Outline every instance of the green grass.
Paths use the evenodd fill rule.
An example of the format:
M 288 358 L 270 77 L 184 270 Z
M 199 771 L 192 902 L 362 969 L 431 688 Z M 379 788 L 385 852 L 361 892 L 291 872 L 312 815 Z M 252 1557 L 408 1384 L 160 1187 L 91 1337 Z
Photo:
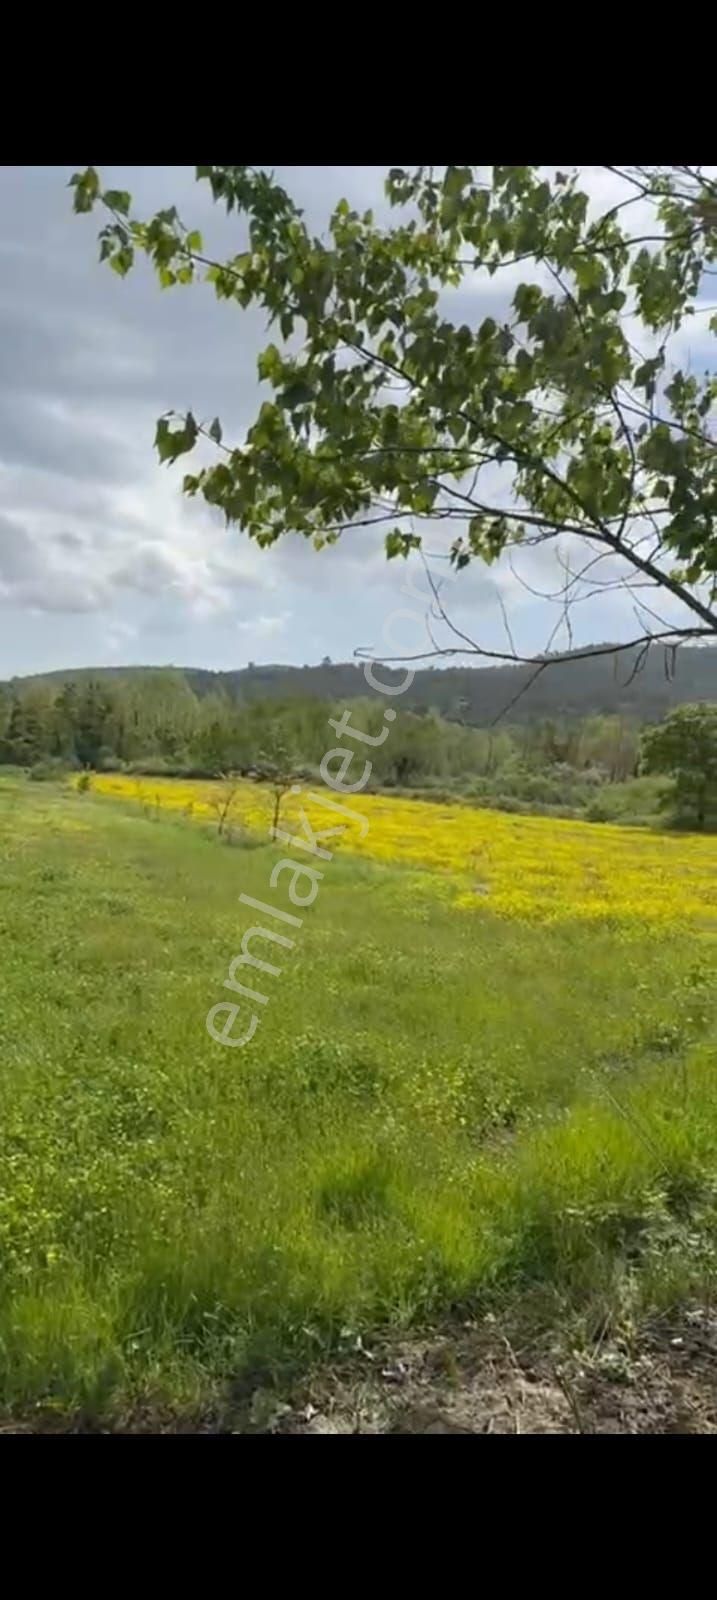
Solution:
M 180 821 L 147 819 L 109 801 L 15 778 L 0 781 L 0 927 L 3 973 L 0 1098 L 0 1402 L 9 1413 L 55 1410 L 110 1420 L 147 1406 L 184 1412 L 213 1405 L 237 1377 L 314 1358 L 384 1324 L 405 1325 L 464 1303 L 520 1307 L 585 1339 L 608 1318 L 627 1326 L 648 1307 L 713 1289 L 717 1119 L 711 941 L 708 936 L 579 927 L 534 928 L 448 907 L 435 878 L 338 856 L 291 952 L 278 951 L 283 974 L 258 980 L 270 998 L 254 1041 L 245 1049 L 223 1049 L 208 1038 L 204 1023 L 249 920 L 239 892 L 267 900 L 274 847 L 227 848 Z

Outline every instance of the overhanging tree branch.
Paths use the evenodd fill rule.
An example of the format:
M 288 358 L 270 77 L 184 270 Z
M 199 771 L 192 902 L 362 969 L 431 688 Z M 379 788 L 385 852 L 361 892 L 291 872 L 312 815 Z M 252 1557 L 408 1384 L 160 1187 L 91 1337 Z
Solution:
M 390 204 L 401 207 L 401 221 L 384 229 L 339 201 L 324 239 L 311 238 L 300 210 L 267 173 L 246 167 L 198 167 L 215 196 L 247 223 L 247 249 L 223 263 L 206 255 L 200 235 L 185 228 L 174 207 L 143 223 L 132 218 L 129 194 L 103 190 L 92 168 L 72 179 L 78 212 L 103 203 L 111 219 L 101 234 L 101 255 L 121 276 L 131 269 L 137 250 L 150 256 L 163 286 L 189 283 L 202 268 L 220 298 L 261 306 L 282 337 L 259 357 L 259 374 L 272 390 L 242 446 L 225 446 L 218 419 L 207 429 L 188 414 L 174 424 L 163 418 L 156 433 L 160 460 L 172 462 L 208 436 L 218 448 L 221 461 L 184 477 L 185 493 L 200 494 L 263 546 L 292 531 L 328 544 L 345 531 L 395 521 L 386 541 L 388 555 L 406 554 L 420 542 L 416 523 L 464 521 L 467 534 L 451 548 L 454 566 L 569 533 L 621 559 L 634 574 L 679 601 L 702 626 L 674 624 L 670 638 L 715 635 L 717 454 L 710 424 L 717 395 L 717 377 L 667 367 L 671 337 L 698 307 L 699 285 L 717 262 L 717 183 L 699 167 L 607 167 L 617 190 L 602 215 L 593 218 L 578 172 L 547 175 L 538 167 L 494 167 L 487 176 L 475 168 L 391 170 L 385 184 Z M 527 268 L 503 324 L 488 314 L 472 328 L 449 321 L 440 295 L 519 263 Z M 510 474 L 510 505 L 483 488 L 486 471 Z M 635 204 L 648 207 L 654 222 L 641 216 L 632 235 L 625 228 Z M 563 623 L 571 637 L 572 584 L 562 594 Z M 644 522 L 651 524 L 653 545 L 645 552 Z M 631 331 L 636 319 L 642 325 L 641 350 Z M 535 660 L 514 650 L 507 660 Z

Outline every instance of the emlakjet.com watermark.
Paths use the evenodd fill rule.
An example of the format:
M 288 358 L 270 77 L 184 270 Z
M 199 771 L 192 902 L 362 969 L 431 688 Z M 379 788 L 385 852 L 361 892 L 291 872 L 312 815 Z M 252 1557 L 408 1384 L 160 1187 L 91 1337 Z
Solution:
M 306 797 L 326 812 L 326 827 L 313 826 L 302 807 L 295 834 L 272 827 L 269 834 L 299 856 L 286 855 L 274 865 L 269 881 L 271 890 L 285 890 L 293 910 L 241 893 L 239 902 L 279 926 L 268 927 L 256 921 L 242 936 L 240 953 L 232 959 L 223 987 L 238 999 L 218 1001 L 208 1012 L 205 1025 L 213 1041 L 232 1047 L 245 1046 L 254 1036 L 261 1020 L 261 1011 L 249 1008 L 266 1006 L 269 997 L 245 981 L 250 971 L 278 978 L 283 968 L 274 960 L 267 959 L 269 945 L 291 951 L 297 938 L 286 930 L 300 930 L 304 919 L 296 913 L 314 904 L 333 852 L 329 841 L 343 834 L 348 821 L 358 822 L 362 839 L 369 832 L 368 818 L 326 794 L 309 790 Z M 327 750 L 321 762 L 320 775 L 330 791 L 345 797 L 361 792 L 370 780 L 373 765 L 361 748 L 339 745 Z M 374 736 L 351 726 L 351 710 L 344 710 L 340 717 L 327 719 L 336 736 L 356 741 L 359 747 L 383 745 L 397 714 L 392 705 L 382 713 L 388 726 Z M 385 684 L 375 674 L 378 659 L 364 664 L 365 683 L 374 691 L 391 699 L 408 691 L 415 674 L 412 668 L 403 669 L 403 682 Z M 392 623 L 406 617 L 425 626 L 424 617 L 404 608 L 391 613 L 384 626 L 383 637 L 392 648 L 399 648 L 386 636 Z M 409 586 L 403 591 L 425 601 L 425 597 Z M 359 776 L 349 777 L 361 761 L 364 767 Z M 304 792 L 301 785 L 291 786 L 294 797 Z M 259 941 L 263 941 L 261 956 L 254 953 Z

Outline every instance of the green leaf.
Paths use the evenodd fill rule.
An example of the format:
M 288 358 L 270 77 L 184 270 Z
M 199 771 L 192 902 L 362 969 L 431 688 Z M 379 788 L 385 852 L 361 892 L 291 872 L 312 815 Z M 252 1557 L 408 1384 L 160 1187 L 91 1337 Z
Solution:
M 129 192 L 116 190 L 106 190 L 102 197 L 104 202 L 107 207 L 124 215 L 128 215 L 131 203 L 131 196 Z
M 181 454 L 186 453 L 192 449 L 196 441 L 198 431 L 196 422 L 191 412 L 187 412 L 183 426 L 178 429 L 170 430 L 167 418 L 162 418 L 158 421 L 155 439 L 155 445 L 161 462 L 171 463 Z
M 282 404 L 291 410 L 308 403 L 313 399 L 314 393 L 313 386 L 302 380 L 298 380 L 285 388 L 280 396 Z
M 543 297 L 542 291 L 537 285 L 523 283 L 518 286 L 513 298 L 513 304 L 521 322 L 528 322 L 540 307 Z
M 257 358 L 257 368 L 260 379 L 266 381 L 278 380 L 282 376 L 284 365 L 281 355 L 277 347 L 271 343 Z
M 399 556 L 407 558 L 411 550 L 420 547 L 421 541 L 419 536 L 396 527 L 387 534 L 385 540 L 385 547 L 388 560 Z
M 210 426 L 209 431 L 210 437 L 215 441 L 217 445 L 220 445 L 222 441 L 222 429 L 220 421 L 218 417 L 215 417 Z
M 94 167 L 89 167 L 82 173 L 77 173 L 73 175 L 68 186 L 73 187 L 75 191 L 73 206 L 76 213 L 85 213 L 91 211 L 99 195 L 100 188 L 98 175 Z
M 194 254 L 201 253 L 203 246 L 202 235 L 198 230 L 194 230 L 187 235 L 186 242 L 186 247 L 190 253 Z
M 110 267 L 119 275 L 123 277 L 128 273 L 132 266 L 134 261 L 134 248 L 130 245 L 125 245 L 110 258 L 109 263 Z
M 458 199 L 472 178 L 472 172 L 470 167 L 448 167 L 443 184 L 443 191 L 446 198 L 451 200 Z

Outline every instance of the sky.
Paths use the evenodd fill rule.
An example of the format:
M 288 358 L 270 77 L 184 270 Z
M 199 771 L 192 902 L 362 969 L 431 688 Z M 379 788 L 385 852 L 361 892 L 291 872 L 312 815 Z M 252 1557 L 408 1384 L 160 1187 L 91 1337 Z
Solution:
M 206 284 L 162 293 L 145 260 L 123 281 L 99 262 L 96 239 L 101 217 L 73 215 L 68 167 L 0 168 L 0 346 L 4 354 L 0 396 L 0 679 L 51 669 L 135 663 L 234 668 L 257 662 L 308 663 L 350 659 L 357 646 L 387 654 L 383 624 L 395 612 L 412 608 L 418 619 L 396 617 L 391 632 L 400 651 L 431 650 L 420 605 L 402 593 L 411 572 L 416 592 L 423 586 L 418 560 L 385 562 L 381 530 L 356 529 L 319 554 L 298 534 L 262 551 L 200 501 L 181 496 L 182 464 L 160 467 L 152 446 L 157 416 L 173 407 L 208 420 L 219 413 L 227 439 L 241 438 L 266 392 L 257 380 L 256 356 L 269 340 L 262 313 L 217 300 Z M 488 570 L 477 562 L 450 587 L 450 611 L 457 624 L 489 648 L 507 648 L 505 617 L 521 654 L 543 649 L 557 615 L 502 563 Z M 130 189 L 139 217 L 176 203 L 183 221 L 202 230 L 207 252 L 227 256 L 243 247 L 242 223 L 213 205 L 208 184 L 195 182 L 193 169 L 179 167 L 101 168 L 103 186 Z M 384 167 L 279 167 L 275 175 L 304 207 L 311 228 L 322 231 L 338 198 L 381 213 Z M 574 643 L 633 637 L 636 619 L 624 594 L 576 607 Z M 475 327 L 512 286 L 499 276 L 470 283 L 454 296 L 452 311 Z M 520 571 L 531 587 L 554 587 L 557 570 L 543 553 L 534 553 Z M 602 208 L 614 198 L 610 179 L 594 174 L 591 185 Z M 438 527 L 426 539 L 431 548 L 445 549 L 447 541 Z

